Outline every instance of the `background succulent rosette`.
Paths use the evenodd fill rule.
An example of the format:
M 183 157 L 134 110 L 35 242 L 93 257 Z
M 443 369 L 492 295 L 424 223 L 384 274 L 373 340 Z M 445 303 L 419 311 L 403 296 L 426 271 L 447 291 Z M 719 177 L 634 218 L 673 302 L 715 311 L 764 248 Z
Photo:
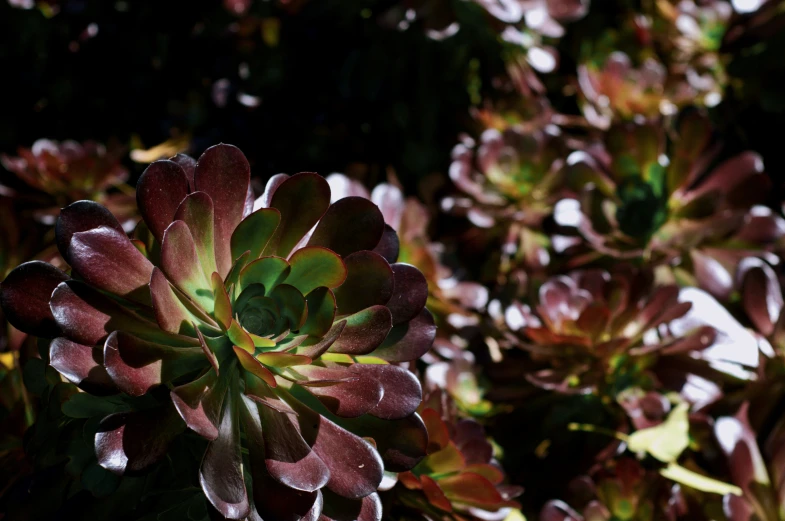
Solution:
M 231 519 L 359 518 L 380 519 L 381 507 L 376 493 L 385 469 L 396 472 L 411 469 L 427 452 L 427 429 L 415 411 L 421 402 L 421 386 L 413 374 L 394 364 L 414 360 L 429 349 L 436 330 L 426 305 L 427 281 L 413 266 L 396 263 L 399 241 L 375 204 L 361 197 L 348 197 L 331 204 L 329 184 L 317 174 L 277 175 L 270 179 L 263 195 L 255 201 L 249 187 L 250 168 L 241 151 L 229 145 L 211 147 L 196 161 L 184 155 L 151 164 L 139 181 L 136 195 L 143 220 L 129 239 L 112 213 L 96 203 L 81 200 L 65 208 L 56 222 L 57 244 L 72 271 L 70 275 L 42 262 L 25 263 L 9 274 L 2 286 L 2 306 L 10 322 L 26 332 L 52 339 L 48 363 L 87 393 L 111 396 L 120 391 L 120 410 L 103 418 L 94 441 L 99 465 L 118 474 L 143 472 L 165 456 L 170 443 L 187 428 L 209 440 L 198 477 L 205 495 L 220 514 Z

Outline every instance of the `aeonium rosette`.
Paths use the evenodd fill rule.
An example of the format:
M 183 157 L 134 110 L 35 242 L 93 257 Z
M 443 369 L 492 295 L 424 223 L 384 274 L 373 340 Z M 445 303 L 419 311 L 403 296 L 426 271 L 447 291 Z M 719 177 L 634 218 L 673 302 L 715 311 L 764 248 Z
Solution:
M 425 307 L 428 284 L 414 267 L 396 263 L 399 241 L 375 204 L 361 197 L 347 197 L 330 204 L 330 185 L 317 174 L 277 175 L 270 179 L 262 196 L 254 202 L 250 188 L 250 166 L 238 148 L 217 144 L 196 161 L 184 155 L 151 164 L 139 181 L 137 199 L 143 220 L 130 240 L 109 210 L 93 202 L 79 201 L 63 209 L 56 226 L 58 247 L 71 268 L 71 276 L 43 262 L 30 262 L 17 267 L 2 284 L 2 306 L 10 321 L 23 331 L 52 339 L 49 361 L 64 377 L 90 393 L 140 396 L 167 389 L 171 398 L 151 408 L 114 413 L 104 419 L 94 442 L 100 465 L 119 474 L 143 471 L 165 455 L 169 443 L 187 427 L 210 441 L 202 462 L 199 479 L 204 493 L 220 514 L 231 519 L 299 519 L 336 518 L 380 519 L 381 508 L 376 491 L 385 469 L 398 473 L 414 467 L 427 451 L 427 430 L 416 412 L 422 398 L 418 379 L 394 363 L 415 360 L 428 350 L 435 335 L 434 321 Z

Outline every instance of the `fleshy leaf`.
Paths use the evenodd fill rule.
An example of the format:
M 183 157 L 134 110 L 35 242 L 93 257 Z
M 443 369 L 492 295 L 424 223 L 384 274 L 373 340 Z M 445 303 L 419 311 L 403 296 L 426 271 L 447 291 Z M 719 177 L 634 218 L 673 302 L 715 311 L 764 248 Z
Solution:
M 56 322 L 49 305 L 50 297 L 57 286 L 68 279 L 68 275 L 51 265 L 40 261 L 31 261 L 22 264 L 10 272 L 0 286 L 0 303 L 3 313 L 8 321 L 15 327 L 24 332 L 34 335 L 51 338 L 61 334 L 61 330 Z
M 398 260 L 400 249 L 400 240 L 395 230 L 389 225 L 385 224 L 385 228 L 378 245 L 372 250 L 386 259 L 390 264 L 394 263 Z
M 230 389 L 225 398 L 220 423 L 218 427 L 218 437 L 209 444 L 204 456 L 199 475 L 200 483 L 205 494 L 214 507 L 225 517 L 232 519 L 241 519 L 248 515 L 250 509 L 242 469 L 242 457 L 240 451 L 239 407 L 235 381 L 230 383 Z
M 150 304 L 150 297 L 147 286 L 153 270 L 153 265 L 133 245 L 124 232 L 119 232 L 112 228 L 103 226 L 87 231 L 73 234 L 68 252 L 72 267 L 86 282 L 99 289 L 146 304 Z
M 392 321 L 389 309 L 382 305 L 378 305 L 363 310 L 344 319 L 346 324 L 340 336 L 330 348 L 329 352 L 357 355 L 367 354 L 373 351 L 385 341 L 392 328 Z
M 182 201 L 175 214 L 174 221 L 179 220 L 185 222 L 189 229 L 193 238 L 197 253 L 206 276 L 217 271 L 214 240 L 214 209 L 212 199 L 205 192 L 193 192 Z
M 102 226 L 106 226 L 119 232 L 124 233 L 121 225 L 110 211 L 94 201 L 82 200 L 73 203 L 62 209 L 56 223 L 55 230 L 56 241 L 58 249 L 65 260 L 70 264 L 71 260 L 68 251 L 73 234 L 94 229 Z
M 394 293 L 386 305 L 392 313 L 393 325 L 397 325 L 406 322 L 415 318 L 425 306 L 428 296 L 428 284 L 423 274 L 416 267 L 406 264 L 398 263 L 391 266 L 394 276 Z
M 662 462 L 669 463 L 676 461 L 681 454 L 689 445 L 689 425 L 688 418 L 689 404 L 681 403 L 674 409 L 663 423 L 649 428 L 636 431 L 628 437 L 628 448 L 634 452 L 646 452 Z
M 376 205 L 367 199 L 354 196 L 341 199 L 330 206 L 316 227 L 309 241 L 307 246 L 320 246 L 330 249 L 342 257 L 364 250 L 372 250 L 378 245 L 384 230 L 384 218 Z
M 115 385 L 103 364 L 104 361 L 101 350 L 88 345 L 83 345 L 61 337 L 53 340 L 50 346 L 50 365 L 71 382 L 86 390 L 95 394 L 105 394 L 116 389 Z
M 334 290 L 338 309 L 338 315 L 349 315 L 375 305 L 382 305 L 387 304 L 393 294 L 394 284 L 394 278 L 392 269 L 385 259 L 378 254 L 368 251 L 362 251 L 350 255 L 344 259 L 347 272 L 345 280 L 340 286 Z
M 275 188 L 269 207 L 278 209 L 281 215 L 281 222 L 274 235 L 265 249 L 264 255 L 275 255 L 287 258 L 293 248 L 318 221 L 328 209 L 330 202 L 330 191 L 328 183 L 320 176 L 314 173 L 299 173 L 285 180 Z
M 357 417 L 370 411 L 379 404 L 384 392 L 379 382 L 369 375 L 351 371 L 348 367 L 337 366 L 328 368 L 310 365 L 310 366 L 298 368 L 298 371 L 308 377 L 309 383 L 316 381 L 328 382 L 333 381 L 338 382 L 331 385 L 307 385 L 306 389 L 317 397 L 330 411 L 339 416 L 349 418 Z
M 214 370 L 212 368 L 198 379 L 173 389 L 170 394 L 173 403 L 179 414 L 189 428 L 206 439 L 213 440 L 218 436 L 218 420 L 226 391 L 226 377 L 218 379 Z
M 372 438 L 375 442 L 377 449 L 383 460 L 386 470 L 394 472 L 404 472 L 412 469 L 425 457 L 428 446 L 428 433 L 422 420 L 418 414 L 414 413 L 407 417 L 399 420 L 384 420 L 368 415 L 350 419 L 340 418 L 335 419 L 340 425 L 360 436 Z
M 199 157 L 194 174 L 194 182 L 196 190 L 204 192 L 213 200 L 215 225 L 214 229 L 215 253 L 219 274 L 225 278 L 231 268 L 233 259 L 230 245 L 232 234 L 242 219 L 250 180 L 250 167 L 246 158 L 239 149 L 231 145 L 219 144 L 209 148 Z
M 322 337 L 331 329 L 335 315 L 336 309 L 334 293 L 329 289 L 325 287 L 320 287 L 313 290 L 306 296 L 307 316 L 305 324 L 299 329 L 299 333 L 318 337 Z
M 224 329 L 228 329 L 232 321 L 232 305 L 223 281 L 217 272 L 213 272 L 211 276 L 211 282 L 214 298 L 214 309 L 213 313 L 216 319 Z
M 417 317 L 406 323 L 394 326 L 382 344 L 371 354 L 389 362 L 404 362 L 418 359 L 430 349 L 436 334 L 436 328 L 433 317 L 427 309 L 423 308 Z
M 452 512 L 452 505 L 436 482 L 431 477 L 427 475 L 421 475 L 422 489 L 428 500 L 431 504 L 447 512 Z
M 162 243 L 161 258 L 161 266 L 168 279 L 187 295 L 205 311 L 209 313 L 213 311 L 213 302 L 211 286 L 199 259 L 193 237 L 188 227 L 184 221 L 175 221 L 166 229 Z
M 240 222 L 231 237 L 231 249 L 232 257 L 236 258 L 246 251 L 250 251 L 250 257 L 252 260 L 259 257 L 281 221 L 281 214 L 275 208 L 264 208 L 256 211 Z
M 277 383 L 273 374 L 262 363 L 257 360 L 248 352 L 236 346 L 233 349 L 240 363 L 245 370 L 256 376 L 272 387 L 276 387 Z
M 167 228 L 173 221 L 178 208 L 189 192 L 188 180 L 182 167 L 173 161 L 165 160 L 159 160 L 149 165 L 138 181 L 136 196 L 140 213 L 150 230 L 157 239 L 161 241 Z
M 664 477 L 691 488 L 705 492 L 719 494 L 723 495 L 730 494 L 738 496 L 742 496 L 742 490 L 737 486 L 719 481 L 692 471 L 681 466 L 675 463 L 670 463 L 666 468 L 661 470 L 660 474 Z
M 383 512 L 382 504 L 378 494 L 374 493 L 357 500 L 349 499 L 326 491 L 324 493 L 326 497 L 324 507 L 324 511 L 319 521 L 381 521 Z
M 102 420 L 95 436 L 95 449 L 99 464 L 104 468 L 120 475 L 139 473 L 164 458 L 171 442 L 185 429 L 185 425 L 170 404 L 137 412 L 128 412 L 112 414 Z
M 343 283 L 347 277 L 347 268 L 339 256 L 326 248 L 318 247 L 306 247 L 295 252 L 290 259 L 291 270 L 285 282 L 297 288 L 303 295 L 307 295 L 313 290 L 319 287 L 335 288 Z
M 402 367 L 391 365 L 380 365 L 356 364 L 351 367 L 352 372 L 369 375 L 380 382 L 385 391 L 380 402 L 370 413 L 375 416 L 387 420 L 393 420 L 405 418 L 416 411 L 422 400 L 422 389 L 419 381 L 413 373 Z
M 240 284 L 239 285 L 241 291 L 253 284 L 262 284 L 267 291 L 272 290 L 276 285 L 282 283 L 287 276 L 290 269 L 289 264 L 285 259 L 278 257 L 265 257 L 253 261 L 243 268 L 239 277 Z
M 296 288 L 288 284 L 282 284 L 275 287 L 268 295 L 272 299 L 277 303 L 280 311 L 280 317 L 286 320 L 288 324 L 285 328 L 294 331 L 298 331 L 307 318 L 308 311 L 305 298 Z
M 464 473 L 459 475 L 450 476 L 440 479 L 438 483 L 444 494 L 454 502 L 458 502 L 472 506 L 483 507 L 496 506 L 504 500 L 494 485 L 485 478 L 477 474 Z
M 192 321 L 196 318 L 178 297 L 175 290 L 160 269 L 156 267 L 153 270 L 149 285 L 152 301 L 152 306 L 158 325 L 165 331 L 170 333 L 191 334 L 193 330 Z

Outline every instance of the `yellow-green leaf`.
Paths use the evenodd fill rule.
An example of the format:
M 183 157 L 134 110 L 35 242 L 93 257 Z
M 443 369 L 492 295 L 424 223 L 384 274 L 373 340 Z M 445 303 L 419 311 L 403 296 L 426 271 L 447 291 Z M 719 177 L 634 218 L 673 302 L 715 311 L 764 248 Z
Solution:
M 703 475 L 696 473 L 675 463 L 670 463 L 666 468 L 661 470 L 660 474 L 664 477 L 671 480 L 694 489 L 709 493 L 714 493 L 723 495 L 730 494 L 741 496 L 743 491 L 737 486 L 713 479 Z
M 673 463 L 689 445 L 689 433 L 688 410 L 690 406 L 686 403 L 682 403 L 675 408 L 664 422 L 657 426 L 637 431 L 630 435 L 627 440 L 629 449 L 634 452 L 639 453 L 645 452 L 665 463 Z

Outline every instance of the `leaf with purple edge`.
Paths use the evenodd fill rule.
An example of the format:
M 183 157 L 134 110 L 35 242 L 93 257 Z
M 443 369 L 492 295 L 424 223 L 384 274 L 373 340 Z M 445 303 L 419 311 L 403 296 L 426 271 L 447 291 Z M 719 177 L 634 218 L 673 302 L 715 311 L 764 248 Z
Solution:
M 194 334 L 193 321 L 198 319 L 177 295 L 175 290 L 160 269 L 156 267 L 153 270 L 149 284 L 153 311 L 158 324 L 165 332 L 190 335 Z
M 322 337 L 332 328 L 336 310 L 335 297 L 333 293 L 329 288 L 324 287 L 320 287 L 313 290 L 306 296 L 307 316 L 306 321 L 299 330 L 300 334 L 311 335 L 317 337 Z
M 319 247 L 307 247 L 296 251 L 291 257 L 289 261 L 291 269 L 285 280 L 286 283 L 298 289 L 303 295 L 307 295 L 316 288 L 320 287 L 335 288 L 343 284 L 347 276 L 347 269 L 344 263 L 337 254 L 325 248 Z
M 172 402 L 183 420 L 189 428 L 201 436 L 209 440 L 215 439 L 218 435 L 218 418 L 227 388 L 227 377 L 217 378 L 215 371 L 211 368 L 202 376 L 191 382 L 174 388 L 170 394 Z
M 173 222 L 176 211 L 189 192 L 188 180 L 181 166 L 170 160 L 160 160 L 150 164 L 139 179 L 137 186 L 136 198 L 139 211 L 150 230 L 160 242 L 167 227 Z
M 192 192 L 180 204 L 173 219 L 185 222 L 189 229 L 193 238 L 197 253 L 206 277 L 217 270 L 214 240 L 214 209 L 212 199 L 205 192 Z
M 309 240 L 308 246 L 320 246 L 330 249 L 342 257 L 364 250 L 373 250 L 379 243 L 384 230 L 384 219 L 378 207 L 369 200 L 362 197 L 353 196 L 341 199 L 330 206 L 320 220 Z
M 211 284 L 204 271 L 198 256 L 193 238 L 189 229 L 184 221 L 175 221 L 166 229 L 162 243 L 161 258 L 161 266 L 168 279 L 176 286 L 187 295 L 207 313 L 212 313 L 214 302 L 212 296 Z
M 275 233 L 265 249 L 264 255 L 275 255 L 283 257 L 288 257 L 294 247 L 310 229 L 314 227 L 327 210 L 330 203 L 330 189 L 328 183 L 320 176 L 314 173 L 299 173 L 284 180 L 275 189 L 270 201 L 270 207 L 279 210 L 281 217 L 281 222 Z
M 370 375 L 352 372 L 349 367 L 344 367 L 337 365 L 327 367 L 311 366 L 297 368 L 298 372 L 306 377 L 307 381 L 303 382 L 305 389 L 318 398 L 320 402 L 332 412 L 340 417 L 353 418 L 365 414 L 378 405 L 384 392 L 381 384 Z M 321 384 L 321 382 L 330 382 L 334 382 L 329 384 Z
M 270 239 L 273 235 L 280 222 L 281 218 L 280 212 L 273 208 L 263 208 L 256 211 L 241 221 L 231 236 L 231 250 L 233 258 L 238 258 L 244 251 L 250 251 L 250 259 L 257 259 L 261 254 Z
M 223 516 L 232 519 L 241 519 L 248 515 L 250 509 L 242 469 L 242 458 L 240 450 L 239 405 L 240 400 L 235 376 L 230 383 L 223 405 L 223 410 L 218 428 L 218 437 L 209 444 L 204 456 L 199 474 L 199 479 L 202 489 L 210 502 Z
M 164 458 L 171 442 L 185 429 L 185 425 L 170 403 L 163 406 L 136 412 L 123 412 L 110 415 L 102 420 L 95 436 L 95 449 L 99 465 L 119 475 L 140 473 Z
M 148 305 L 150 304 L 150 295 L 147 287 L 154 266 L 133 245 L 125 233 L 105 226 L 101 226 L 90 230 L 73 234 L 68 252 L 73 270 L 94 287 Z
M 95 394 L 108 394 L 116 391 L 116 386 L 103 364 L 104 360 L 102 351 L 89 345 L 83 345 L 62 337 L 54 339 L 50 345 L 50 365 L 68 380 L 81 388 Z
M 250 353 L 234 345 L 233 349 L 241 365 L 245 370 L 259 378 L 271 387 L 276 387 L 277 383 L 272 372 L 268 369 L 260 362 L 253 357 Z
M 194 174 L 197 161 L 192 157 L 183 153 L 179 153 L 168 159 L 171 161 L 179 165 L 183 170 L 189 183 L 189 191 L 192 192 L 195 190 L 194 181 Z
M 288 276 L 290 269 L 289 263 L 285 259 L 278 257 L 266 257 L 252 261 L 246 265 L 239 274 L 239 290 L 242 291 L 252 284 L 262 284 L 267 291 L 272 290 L 276 285 L 282 283 Z
M 425 307 L 417 317 L 406 323 L 393 327 L 382 344 L 376 350 L 372 351 L 373 355 L 389 362 L 404 362 L 418 359 L 430 349 L 436 334 L 436 328 L 432 314 Z
M 343 332 L 347 324 L 345 320 L 337 323 L 322 337 L 310 337 L 290 351 L 296 354 L 307 356 L 313 359 L 318 358 L 330 348 Z
M 72 236 L 76 233 L 90 230 L 102 226 L 106 226 L 124 234 L 122 226 L 108 209 L 93 201 L 83 200 L 73 203 L 62 209 L 55 225 L 55 234 L 58 250 L 69 265 L 71 261 L 68 252 Z
M 376 305 L 344 318 L 346 325 L 340 336 L 329 348 L 329 352 L 356 355 L 364 355 L 372 352 L 384 343 L 392 329 L 392 318 L 388 308 L 381 305 Z
M 227 275 L 232 265 L 231 244 L 232 233 L 242 220 L 250 178 L 250 165 L 241 151 L 232 145 L 220 144 L 208 148 L 198 159 L 194 175 L 194 182 L 196 190 L 205 192 L 213 200 L 215 225 L 214 229 L 216 261 L 219 273 L 223 276 Z
M 394 286 L 394 277 L 392 269 L 383 257 L 370 251 L 362 251 L 350 255 L 344 259 L 347 275 L 342 285 L 334 290 L 337 306 L 337 314 L 343 316 L 352 314 L 373 306 L 387 304 L 393 294 Z
M 67 274 L 50 264 L 40 261 L 30 261 L 20 265 L 12 270 L 0 285 L 0 305 L 7 320 L 16 328 L 26 333 L 48 338 L 55 337 L 61 334 L 61 330 L 56 321 L 49 306 L 50 297 L 57 286 L 69 278 Z

